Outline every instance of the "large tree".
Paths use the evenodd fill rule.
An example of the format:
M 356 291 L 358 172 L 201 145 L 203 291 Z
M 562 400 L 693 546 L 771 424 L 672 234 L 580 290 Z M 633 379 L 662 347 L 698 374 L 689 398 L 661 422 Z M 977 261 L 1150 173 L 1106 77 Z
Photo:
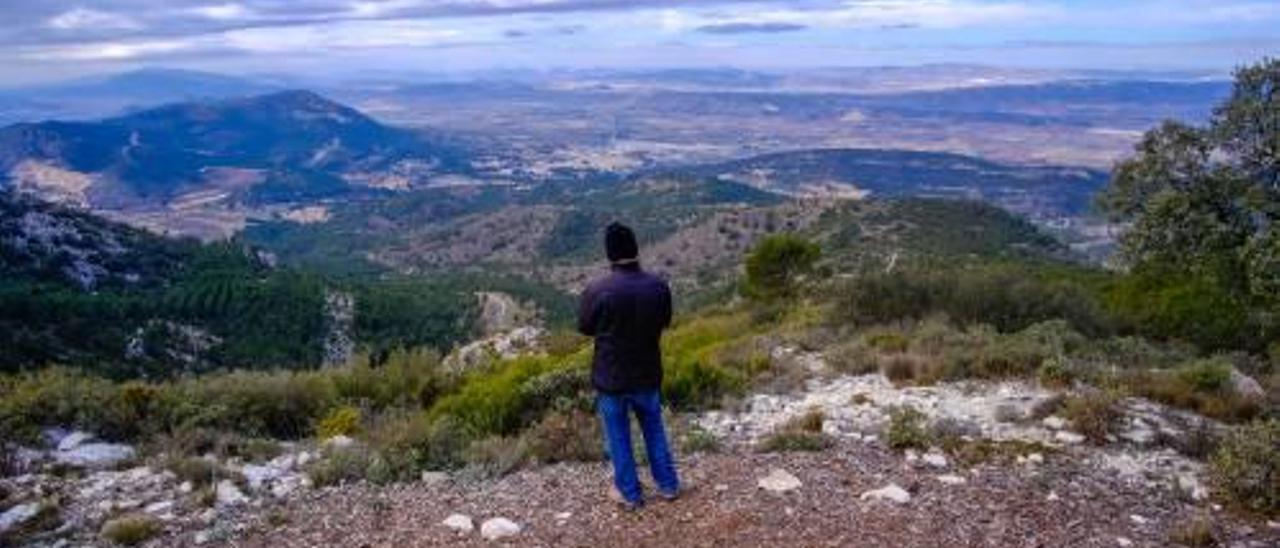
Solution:
M 1099 199 L 1104 210 L 1128 227 L 1121 239 L 1120 256 L 1140 286 L 1154 293 L 1145 305 L 1152 307 L 1153 321 L 1167 323 L 1174 335 L 1192 339 L 1210 347 L 1227 347 L 1235 344 L 1260 345 L 1276 336 L 1277 314 L 1280 304 L 1280 60 L 1270 59 L 1237 71 L 1231 97 L 1218 107 L 1206 128 L 1171 121 L 1147 133 L 1136 148 L 1136 155 L 1118 164 L 1111 184 Z M 1204 326 L 1229 316 L 1234 320 L 1216 323 L 1219 329 L 1208 329 Z M 1164 313 L 1185 316 L 1180 318 L 1154 317 Z

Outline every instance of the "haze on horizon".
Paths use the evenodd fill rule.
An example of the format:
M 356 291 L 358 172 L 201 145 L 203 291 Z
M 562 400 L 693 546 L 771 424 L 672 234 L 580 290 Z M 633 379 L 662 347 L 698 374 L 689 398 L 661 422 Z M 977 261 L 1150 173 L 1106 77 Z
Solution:
M 435 72 L 589 67 L 634 68 L 727 66 L 780 70 L 812 67 L 976 63 L 1018 67 L 1212 71 L 1223 75 L 1232 67 L 1280 52 L 1280 2 L 1265 0 L 609 0 L 101 0 L 8 0 L 0 6 L 0 86 L 6 87 L 155 65 L 240 73 L 288 73 L 312 76 L 341 76 L 373 71 Z

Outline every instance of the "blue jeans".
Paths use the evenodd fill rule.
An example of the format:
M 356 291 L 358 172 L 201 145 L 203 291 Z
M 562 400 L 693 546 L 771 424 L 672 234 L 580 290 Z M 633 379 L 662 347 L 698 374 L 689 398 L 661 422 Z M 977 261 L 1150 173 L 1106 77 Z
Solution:
M 641 503 L 643 498 L 637 474 L 631 438 L 630 413 L 635 412 L 644 439 L 650 470 L 657 488 L 665 493 L 674 494 L 679 491 L 679 482 L 663 422 L 660 398 L 658 390 L 640 392 L 613 394 L 598 394 L 597 405 L 604 427 L 606 445 L 614 471 L 614 482 L 618 492 L 630 503 Z

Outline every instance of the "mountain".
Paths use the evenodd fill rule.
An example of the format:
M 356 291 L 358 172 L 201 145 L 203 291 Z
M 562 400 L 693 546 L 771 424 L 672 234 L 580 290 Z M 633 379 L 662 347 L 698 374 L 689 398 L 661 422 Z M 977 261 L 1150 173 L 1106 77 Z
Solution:
M 0 121 L 28 122 L 49 119 L 94 119 L 119 115 L 134 111 L 177 102 L 204 101 L 242 97 L 279 91 L 279 86 L 255 80 L 207 72 L 160 68 L 145 68 L 126 72 L 80 78 L 63 82 L 0 90 L 0 99 L 4 100 L 0 113 Z
M 288 91 L 246 98 L 170 105 L 97 122 L 48 122 L 14 125 L 0 130 L 0 172 L 19 188 L 93 207 L 116 208 L 169 203 L 197 190 L 211 194 L 187 197 L 207 201 L 259 204 L 318 199 L 370 188 L 402 188 L 424 181 L 434 174 L 466 172 L 462 150 L 435 137 L 385 126 L 358 112 L 308 91 Z
M 1091 196 L 1107 182 L 1107 176 L 1103 173 L 1081 168 L 1021 166 L 1006 165 L 956 154 L 894 150 L 859 149 L 820 149 L 776 153 L 693 168 L 694 173 L 747 184 L 771 191 L 798 196 L 837 195 L 908 196 L 977 199 L 991 202 L 1020 213 L 1036 216 L 1053 216 L 1083 213 L 1089 207 Z

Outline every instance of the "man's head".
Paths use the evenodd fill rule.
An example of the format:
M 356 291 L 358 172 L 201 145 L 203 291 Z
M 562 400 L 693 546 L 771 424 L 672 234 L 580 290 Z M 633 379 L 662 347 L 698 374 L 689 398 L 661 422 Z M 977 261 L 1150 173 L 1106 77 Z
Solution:
M 605 240 L 606 254 L 609 261 L 614 264 L 626 264 L 635 262 L 638 257 L 638 245 L 634 233 L 629 227 L 617 222 L 613 222 L 605 228 Z

